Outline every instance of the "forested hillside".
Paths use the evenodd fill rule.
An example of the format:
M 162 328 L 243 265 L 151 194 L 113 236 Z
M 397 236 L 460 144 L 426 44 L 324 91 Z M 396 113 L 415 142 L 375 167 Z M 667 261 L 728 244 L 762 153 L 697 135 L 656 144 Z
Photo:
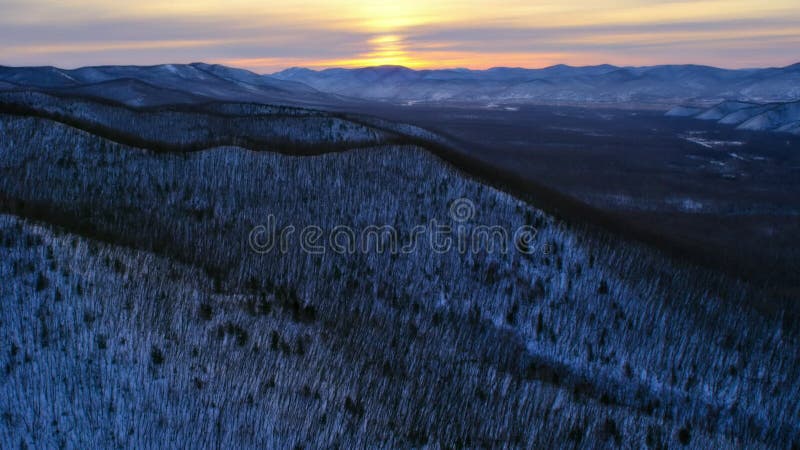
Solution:
M 201 447 L 550 447 L 567 442 L 580 447 L 674 448 L 787 447 L 798 444 L 800 416 L 797 335 L 780 307 L 770 311 L 752 306 L 771 302 L 755 289 L 578 223 L 562 223 L 541 209 L 474 180 L 392 130 L 310 111 L 293 115 L 249 106 L 215 105 L 216 112 L 98 110 L 74 102 L 67 113 L 47 97 L 28 116 L 0 114 L 0 260 L 0 299 L 0 337 L 7 347 L 0 355 L 5 375 L 0 387 L 0 441 L 11 447 L 146 447 L 168 443 Z M 512 230 L 527 224 L 537 231 L 526 252 L 441 252 L 424 243 L 411 252 L 307 252 L 295 240 L 283 251 L 255 252 L 251 244 L 253 228 L 266 223 L 273 216 L 279 226 L 364 229 L 371 225 L 391 225 L 406 239 L 414 227 L 435 220 L 466 233 L 483 224 Z M 253 149 L 231 146 L 180 151 L 183 145 L 221 138 L 204 134 L 211 130 L 237 130 L 278 147 Z M 126 145 L 65 124 L 64 115 L 107 130 L 136 130 L 143 144 L 168 142 L 156 150 Z M 476 207 L 469 221 L 455 221 L 450 208 L 462 198 Z M 277 141 L 308 145 L 314 156 L 283 155 Z

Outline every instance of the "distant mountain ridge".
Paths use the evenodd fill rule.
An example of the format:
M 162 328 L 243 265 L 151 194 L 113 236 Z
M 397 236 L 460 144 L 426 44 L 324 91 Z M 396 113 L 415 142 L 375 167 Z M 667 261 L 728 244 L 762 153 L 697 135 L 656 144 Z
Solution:
M 777 68 L 731 70 L 699 65 L 668 65 L 644 67 L 620 67 L 607 64 L 581 67 L 559 65 L 538 69 L 498 67 L 484 70 L 458 69 L 417 70 L 399 66 L 382 66 L 351 69 L 336 68 L 317 71 L 305 68 L 291 68 L 268 76 L 217 64 L 193 63 L 149 66 L 98 66 L 68 70 L 51 67 L 0 67 L 0 90 L 31 89 L 67 92 L 73 91 L 139 106 L 219 100 L 318 106 L 365 101 L 385 101 L 409 104 L 422 102 L 477 103 L 488 105 L 500 103 L 620 104 L 647 105 L 666 108 L 678 104 L 707 107 L 729 100 L 759 103 L 800 101 L 800 64 Z
M 239 101 L 299 105 L 322 106 L 340 102 L 336 97 L 318 91 L 304 84 L 256 74 L 245 70 L 201 63 L 186 64 L 169 64 L 150 66 L 108 66 L 86 67 L 70 70 L 53 67 L 0 67 L 0 89 L 31 89 L 65 93 L 74 93 L 117 101 L 133 106 L 146 106 L 206 102 L 212 100 Z
M 800 64 L 779 68 L 730 70 L 698 65 L 668 65 L 645 67 L 620 67 L 607 65 L 577 67 L 559 65 L 538 69 L 508 68 L 500 67 L 483 70 L 457 69 L 431 70 L 414 70 L 399 66 L 384 66 L 355 69 L 329 69 L 318 71 L 299 68 L 289 69 L 273 74 L 273 78 L 302 82 L 320 91 L 369 99 L 416 102 L 445 101 L 496 101 L 525 103 L 548 102 L 601 103 L 673 103 L 677 100 L 705 105 L 733 99 L 759 102 L 800 100 Z

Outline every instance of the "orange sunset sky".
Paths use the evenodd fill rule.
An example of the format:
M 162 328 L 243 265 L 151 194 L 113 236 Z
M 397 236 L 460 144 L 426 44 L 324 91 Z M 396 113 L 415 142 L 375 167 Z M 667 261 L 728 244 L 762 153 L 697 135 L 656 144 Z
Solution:
M 87 65 L 180 63 L 198 61 L 227 64 L 266 73 L 293 66 L 317 68 L 394 64 L 417 68 L 520 66 L 541 67 L 560 63 L 580 65 L 607 63 L 619 65 L 643 65 L 677 63 L 693 63 L 732 67 L 781 66 L 800 61 L 800 5 L 797 0 L 744 1 L 740 0 L 683 1 L 679 0 L 624 0 L 494 1 L 427 1 L 411 0 L 391 2 L 349 0 L 282 2 L 231 0 L 222 2 L 181 0 L 121 2 L 109 1 L 0 0 L 0 65 L 53 65 L 70 68 Z

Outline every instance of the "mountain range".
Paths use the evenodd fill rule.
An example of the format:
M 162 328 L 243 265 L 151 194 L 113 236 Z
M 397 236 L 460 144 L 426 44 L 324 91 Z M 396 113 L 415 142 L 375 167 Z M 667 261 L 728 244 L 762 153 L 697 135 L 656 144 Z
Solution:
M 317 71 L 304 68 L 292 68 L 267 76 L 241 69 L 201 63 L 148 66 L 109 66 L 87 67 L 69 70 L 52 67 L 0 67 L 0 90 L 29 89 L 75 93 L 118 101 L 134 106 L 148 106 L 172 103 L 197 103 L 217 100 L 263 102 L 321 107 L 367 101 L 383 101 L 407 104 L 423 102 L 480 103 L 484 105 L 542 103 L 631 105 L 668 108 L 678 104 L 709 107 L 727 100 L 761 103 L 800 101 L 800 64 L 777 68 L 731 70 L 699 65 L 668 65 L 645 67 L 620 67 L 609 65 L 578 67 L 560 65 L 539 69 L 518 68 L 415 70 L 399 66 L 383 66 L 352 69 L 329 69 Z
M 795 100 L 800 99 L 800 63 L 782 68 L 732 70 L 693 65 L 669 65 L 646 67 L 620 67 L 609 65 L 578 67 L 559 65 L 542 69 L 496 68 L 485 70 L 412 70 L 404 67 L 388 66 L 357 69 L 330 69 L 319 71 L 295 68 L 273 74 L 272 78 L 303 83 L 324 92 L 370 99 L 415 102 L 457 101 L 464 102 L 503 102 L 536 103 L 540 102 L 674 104 L 677 100 L 705 104 L 731 99 L 765 102 Z

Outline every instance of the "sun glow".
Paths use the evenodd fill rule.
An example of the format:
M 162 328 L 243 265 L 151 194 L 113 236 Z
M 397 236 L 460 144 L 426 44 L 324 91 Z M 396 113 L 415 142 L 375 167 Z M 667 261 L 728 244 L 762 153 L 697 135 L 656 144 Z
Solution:
M 420 67 L 425 65 L 425 62 L 412 57 L 405 44 L 402 36 L 396 35 L 381 35 L 370 39 L 367 42 L 370 48 L 367 52 L 362 53 L 355 57 L 333 62 L 333 65 L 337 65 L 343 67 L 356 67 L 390 65 L 400 65 L 408 67 Z
M 354 17 L 356 29 L 373 34 L 367 40 L 368 50 L 364 51 L 353 57 L 336 61 L 334 65 L 345 67 L 355 67 L 389 65 L 400 65 L 408 67 L 424 67 L 428 62 L 414 56 L 409 50 L 405 38 L 400 32 L 409 28 L 422 26 L 435 20 L 428 4 L 408 1 L 402 2 L 394 2 L 372 1 L 370 2 L 356 2 L 350 6 Z

